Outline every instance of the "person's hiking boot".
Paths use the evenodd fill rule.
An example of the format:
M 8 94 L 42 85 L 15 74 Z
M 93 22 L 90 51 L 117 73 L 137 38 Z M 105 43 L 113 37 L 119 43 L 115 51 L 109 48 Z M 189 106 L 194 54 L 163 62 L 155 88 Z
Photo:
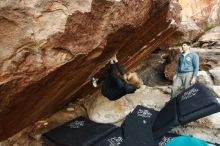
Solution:
M 98 79 L 93 77 L 92 78 L 92 85 L 95 87 L 99 86 L 97 84 Z

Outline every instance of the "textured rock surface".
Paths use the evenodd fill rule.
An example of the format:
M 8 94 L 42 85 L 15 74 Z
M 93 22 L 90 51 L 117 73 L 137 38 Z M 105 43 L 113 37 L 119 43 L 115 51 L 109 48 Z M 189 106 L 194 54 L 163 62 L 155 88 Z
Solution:
M 178 2 L 166 0 L 158 1 L 145 0 L 147 1 L 137 0 L 120 1 L 92 0 L 67 1 L 60 0 L 56 1 L 52 0 L 35 0 L 37 1 L 17 0 L 13 1 L 8 0 L 0 2 L 0 43 L 1 41 L 0 65 L 0 140 L 4 139 L 43 117 L 53 113 L 62 107 L 71 100 L 80 97 L 93 91 L 88 83 L 91 77 L 103 67 L 111 56 L 118 50 L 119 61 L 129 69 L 138 64 L 143 58 L 149 54 L 175 31 L 180 19 L 179 15 L 180 9 Z
M 199 24 L 206 23 L 210 14 L 212 7 L 212 0 L 199 0 L 189 1 L 185 0 L 181 0 L 179 1 L 183 9 L 182 12 L 182 17 L 183 15 L 182 19 L 183 21 L 187 21 L 188 18 L 192 18 L 195 22 L 197 24 Z
M 137 72 L 139 76 L 143 81 L 144 84 L 152 87 L 156 85 L 166 85 L 170 83 L 165 77 L 164 75 L 164 71 L 166 63 L 166 62 L 169 58 L 169 54 L 167 50 L 165 49 L 158 49 L 144 59 L 138 66 L 131 70 Z
M 167 65 L 165 67 L 164 73 L 166 78 L 170 80 L 173 80 L 173 76 L 174 76 L 176 72 L 175 68 L 176 70 L 176 66 L 178 59 L 178 57 L 180 53 L 180 50 L 176 48 L 174 49 L 170 48 L 169 51 L 169 59 Z
M 199 71 L 198 76 L 197 78 L 198 82 L 203 83 L 207 85 L 213 85 L 214 84 L 212 79 L 210 75 L 209 75 L 207 71 Z
M 214 95 L 216 95 L 216 97 L 220 99 L 220 86 L 218 85 L 209 85 L 211 86 L 207 86 Z
M 178 30 L 178 31 L 182 32 L 182 35 L 181 40 L 193 41 L 194 40 L 200 36 L 200 34 L 201 36 L 203 32 L 202 30 L 195 22 L 192 18 L 187 18 L 187 20 L 182 20 L 182 21 Z
M 209 70 L 209 72 L 210 72 L 212 77 L 213 77 L 215 85 L 220 85 L 220 69 L 212 69 L 214 70 Z
M 212 3 L 212 9 L 210 15 L 208 19 L 208 22 L 211 24 L 220 25 L 220 0 L 213 0 Z
M 178 30 L 179 32 L 177 36 L 181 38 L 178 39 L 182 40 L 193 41 L 203 34 L 205 29 L 209 26 L 207 25 L 212 25 L 216 26 L 220 24 L 220 0 L 196 0 L 192 1 L 186 0 L 179 0 L 179 2 L 182 7 L 182 18 L 180 26 Z
M 200 37 L 198 41 L 201 42 L 210 42 L 208 41 L 212 42 L 216 42 L 220 41 L 220 26 L 216 26 L 216 27 L 207 32 L 201 37 Z

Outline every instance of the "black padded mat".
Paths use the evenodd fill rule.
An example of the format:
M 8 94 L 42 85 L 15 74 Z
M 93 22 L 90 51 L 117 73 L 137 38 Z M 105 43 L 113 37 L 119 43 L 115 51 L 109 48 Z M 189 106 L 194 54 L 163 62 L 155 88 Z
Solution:
M 130 140 L 130 143 L 141 143 L 142 145 L 146 145 L 150 146 L 153 145 L 154 141 L 153 139 L 152 126 L 151 126 L 158 112 L 152 109 L 147 108 L 142 106 L 137 106 L 133 111 L 132 113 L 127 116 L 125 120 L 123 125 L 124 135 L 124 143 L 128 143 L 127 139 L 128 140 Z
M 90 120 L 83 117 L 79 117 L 60 126 L 44 134 L 43 133 L 43 138 L 46 144 L 50 146 L 90 146 L 94 143 L 100 139 L 104 137 L 116 129 L 116 126 L 115 126 L 111 124 L 104 124 L 96 123 Z
M 121 146 L 123 141 L 123 135 L 122 128 L 118 128 L 116 129 L 111 133 L 99 141 L 94 144 L 91 145 L 93 146 Z
M 121 146 L 154 146 L 154 145 L 143 143 L 139 141 L 138 141 L 135 139 L 129 136 L 125 138 L 124 138 L 123 142 Z
M 179 121 L 183 124 L 190 123 L 188 122 L 194 121 L 198 119 L 215 113 L 220 111 L 220 105 L 215 96 L 213 96 L 207 88 L 203 84 L 199 83 L 196 84 L 190 87 L 183 92 L 179 95 L 177 97 L 177 101 L 178 111 Z
M 176 98 L 174 98 L 166 104 L 158 114 L 154 124 L 153 125 L 153 129 L 154 137 L 160 137 L 164 135 L 166 133 L 172 128 L 177 126 L 181 124 L 180 123 L 178 119 L 177 110 Z

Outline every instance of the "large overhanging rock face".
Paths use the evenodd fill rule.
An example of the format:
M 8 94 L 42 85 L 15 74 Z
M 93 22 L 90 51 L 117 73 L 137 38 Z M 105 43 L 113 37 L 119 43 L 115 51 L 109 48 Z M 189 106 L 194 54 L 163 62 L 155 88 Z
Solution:
M 71 100 L 81 97 L 94 91 L 88 83 L 93 75 L 97 73 L 100 69 L 104 67 L 110 57 L 118 51 L 117 55 L 119 59 L 128 70 L 137 64 L 165 40 L 176 31 L 176 27 L 180 21 L 180 7 L 177 2 L 168 0 L 153 1 L 151 0 L 107 0 L 55 0 L 8 0 L 0 2 L 0 51 L 0 122 L 0 140 L 3 140 L 43 117 L 53 113 L 62 107 Z

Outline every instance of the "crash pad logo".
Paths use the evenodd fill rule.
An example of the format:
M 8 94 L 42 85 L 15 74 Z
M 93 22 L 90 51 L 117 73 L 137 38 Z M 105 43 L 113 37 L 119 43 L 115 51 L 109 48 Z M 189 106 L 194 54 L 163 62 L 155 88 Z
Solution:
M 109 146 L 118 146 L 123 142 L 123 138 L 121 137 L 114 137 L 107 140 L 109 142 Z
M 164 136 L 160 142 L 157 144 L 160 146 L 165 146 L 169 141 L 173 139 L 172 137 L 166 137 Z
M 196 95 L 197 94 L 199 90 L 195 88 L 193 88 L 183 94 L 181 97 L 181 101 L 187 100 L 188 99 Z
M 137 113 L 137 115 L 141 117 L 145 118 L 149 117 L 148 118 L 152 116 L 152 112 L 151 114 L 148 110 L 139 109 Z
M 85 122 L 86 121 L 77 121 L 79 120 L 72 122 L 68 125 L 70 128 L 79 128 L 84 126 Z

